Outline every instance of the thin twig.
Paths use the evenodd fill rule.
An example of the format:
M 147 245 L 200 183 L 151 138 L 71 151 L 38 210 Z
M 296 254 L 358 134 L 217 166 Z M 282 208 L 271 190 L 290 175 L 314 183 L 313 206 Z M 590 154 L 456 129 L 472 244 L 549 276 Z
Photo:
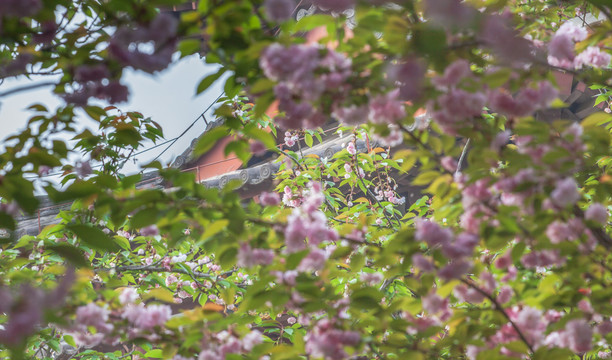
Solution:
M 527 346 L 532 354 L 534 349 L 520 329 L 516 324 L 510 317 L 501 304 L 497 300 L 494 296 L 483 290 L 475 284 L 470 280 L 461 277 L 461 282 L 469 286 L 491 301 L 497 311 L 498 311 L 506 318 L 520 338 Z
M 0 97 L 4 97 L 6 96 L 15 94 L 20 92 L 25 91 L 31 90 L 47 86 L 57 85 L 56 84 L 55 82 L 40 82 L 42 83 L 33 84 L 20 87 L 14 88 L 10 90 L 0 93 Z
M 468 138 L 464 146 L 461 154 L 457 164 L 457 168 L 455 172 L 455 174 L 459 174 L 461 171 L 462 165 L 465 158 L 466 153 L 470 143 L 470 138 Z
M 215 279 L 217 276 L 205 273 L 193 271 L 191 273 L 184 269 L 160 267 L 148 265 L 132 265 L 130 266 L 123 266 L 111 268 L 94 268 L 93 271 L 109 271 L 113 270 L 119 272 L 137 271 L 150 272 L 161 272 L 178 273 L 193 276 L 199 277 L 200 278 Z M 234 270 L 230 270 L 223 273 L 218 276 L 228 276 L 233 274 Z

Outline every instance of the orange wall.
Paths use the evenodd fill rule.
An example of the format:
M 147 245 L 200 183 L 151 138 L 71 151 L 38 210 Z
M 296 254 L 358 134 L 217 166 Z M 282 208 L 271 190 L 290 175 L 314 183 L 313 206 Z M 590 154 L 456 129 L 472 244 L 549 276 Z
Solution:
M 217 142 L 212 149 L 198 159 L 197 163 L 191 171 L 195 172 L 197 181 L 201 181 L 206 179 L 224 174 L 238 169 L 242 166 L 242 161 L 236 158 L 234 154 L 229 154 L 229 156 L 224 156 L 224 150 L 226 145 L 233 140 L 231 137 L 225 137 Z

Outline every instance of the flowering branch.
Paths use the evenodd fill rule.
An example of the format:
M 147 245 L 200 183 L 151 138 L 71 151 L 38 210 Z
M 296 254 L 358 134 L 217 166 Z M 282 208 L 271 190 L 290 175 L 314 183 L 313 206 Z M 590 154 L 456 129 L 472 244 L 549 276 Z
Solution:
M 184 269 L 174 268 L 170 268 L 147 265 L 132 265 L 130 266 L 122 266 L 111 268 L 95 268 L 94 271 L 111 271 L 113 270 L 119 272 L 143 271 L 146 272 L 161 272 L 178 273 L 200 278 L 214 279 L 220 276 L 228 276 L 234 273 L 234 270 L 230 270 L 223 273 L 217 276 L 206 273 L 199 272 L 195 271 L 190 272 Z
M 0 93 L 0 97 L 3 97 L 15 94 L 21 92 L 35 89 L 43 87 L 56 85 L 56 83 L 54 82 L 40 82 L 42 83 L 33 84 L 15 88 L 8 90 L 4 92 Z
M 520 329 L 503 308 L 503 306 L 499 303 L 495 297 L 482 289 L 475 284 L 471 280 L 464 278 L 460 278 L 461 282 L 472 288 L 485 297 L 491 301 L 494 306 L 495 310 L 499 311 L 508 321 L 522 341 L 524 342 L 529 349 L 532 354 L 534 349 Z

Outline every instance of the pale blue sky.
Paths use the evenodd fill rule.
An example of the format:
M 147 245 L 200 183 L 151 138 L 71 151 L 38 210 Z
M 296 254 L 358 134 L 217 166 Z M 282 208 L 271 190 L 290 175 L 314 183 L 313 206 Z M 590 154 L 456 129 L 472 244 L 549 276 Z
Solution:
M 163 72 L 154 75 L 128 70 L 124 73 L 123 81 L 130 89 L 129 103 L 116 105 L 124 111 L 137 111 L 159 123 L 163 127 L 165 139 L 171 139 L 182 133 L 221 92 L 223 86 L 218 82 L 207 91 L 195 97 L 195 90 L 200 80 L 210 73 L 216 71 L 215 67 L 208 65 L 198 56 L 191 56 L 180 60 Z M 8 136 L 24 128 L 28 118 L 33 115 L 26 108 L 35 103 L 43 103 L 48 109 L 53 109 L 62 104 L 62 100 L 51 93 L 51 86 L 35 90 L 28 91 L 0 99 L 0 139 L 4 140 Z M 165 165 L 188 147 L 193 138 L 202 133 L 206 124 L 201 120 L 160 158 Z M 33 80 L 21 79 L 10 79 L 0 85 L 0 91 L 5 91 L 25 84 L 48 81 L 48 78 L 40 77 Z M 162 151 L 167 146 L 162 146 L 138 157 L 139 163 L 146 163 Z M 128 173 L 139 172 L 139 167 L 130 162 L 124 170 Z M 96 129 L 94 121 L 82 120 L 92 131 Z M 206 118 L 213 119 L 211 110 Z

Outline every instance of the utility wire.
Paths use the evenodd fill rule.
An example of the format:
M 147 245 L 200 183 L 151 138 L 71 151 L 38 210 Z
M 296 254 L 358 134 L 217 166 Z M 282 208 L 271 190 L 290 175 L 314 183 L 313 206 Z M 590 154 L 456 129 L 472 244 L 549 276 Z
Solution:
M 126 162 L 131 158 L 142 154 L 155 149 L 166 144 L 172 143 L 167 147 L 150 162 L 157 160 L 161 155 L 162 155 L 194 126 L 200 118 L 203 118 L 206 123 L 205 113 L 224 95 L 224 91 L 192 122 L 179 136 L 155 145 L 146 149 L 140 151 L 133 154 L 129 157 L 124 160 Z M 52 177 L 64 174 L 63 170 L 49 174 L 29 176 L 23 177 L 26 179 L 38 179 Z M 98 168 L 102 166 L 102 164 L 92 166 L 92 168 Z
M 166 141 L 162 143 L 157 144 L 151 147 L 138 152 L 133 154 L 129 157 L 124 160 L 127 161 L 131 158 L 142 154 L 164 145 L 176 139 L 177 138 L 173 138 Z M 24 178 L 29 179 L 37 179 L 51 177 L 61 175 L 65 172 L 62 171 L 57 171 L 59 172 L 49 173 L 51 174 L 41 175 L 27 176 Z M 92 166 L 92 168 L 97 168 L 102 166 L 102 164 L 100 164 Z
M 206 123 L 208 124 L 206 120 L 205 113 L 224 95 L 224 91 L 199 115 L 179 136 L 178 136 L 172 140 L 171 144 L 166 147 L 163 151 L 154 158 L 151 162 L 155 161 L 158 159 L 183 136 L 201 119 L 199 118 L 203 118 Z

